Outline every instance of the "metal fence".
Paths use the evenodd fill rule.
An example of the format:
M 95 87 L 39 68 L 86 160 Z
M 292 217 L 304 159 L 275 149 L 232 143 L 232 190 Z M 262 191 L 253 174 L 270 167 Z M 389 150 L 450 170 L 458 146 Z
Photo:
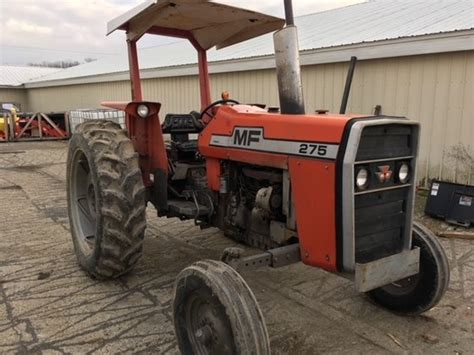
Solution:
M 69 118 L 70 132 L 74 133 L 77 126 L 82 123 L 86 121 L 103 119 L 115 122 L 119 124 L 125 130 L 125 112 L 121 111 L 109 109 L 85 109 L 83 110 L 74 110 L 69 112 Z

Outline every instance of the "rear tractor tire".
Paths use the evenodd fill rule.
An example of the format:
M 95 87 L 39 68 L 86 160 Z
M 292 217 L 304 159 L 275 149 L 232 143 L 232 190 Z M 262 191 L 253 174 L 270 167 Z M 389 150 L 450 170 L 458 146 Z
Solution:
M 95 120 L 86 122 L 78 126 L 69 143 L 67 167 L 67 196 L 70 227 L 75 251 L 80 266 L 93 277 L 102 279 L 119 277 L 132 269 L 142 255 L 142 246 L 146 225 L 145 211 L 146 207 L 146 192 L 138 162 L 138 157 L 130 140 L 118 124 L 103 120 Z
M 443 248 L 435 236 L 429 229 L 418 223 L 414 223 L 413 228 L 413 237 L 412 242 L 413 246 L 420 248 L 420 269 L 418 274 L 412 276 L 382 287 L 378 288 L 367 293 L 372 300 L 379 305 L 395 313 L 403 315 L 417 315 L 427 311 L 437 305 L 447 290 L 449 283 L 450 273 L 448 260 Z
M 198 262 L 183 270 L 179 275 L 175 284 L 173 309 L 175 330 L 181 353 L 185 355 L 225 355 L 239 354 L 270 355 L 270 344 L 267 330 L 263 316 L 254 295 L 244 280 L 235 270 L 225 263 L 218 261 L 207 260 Z

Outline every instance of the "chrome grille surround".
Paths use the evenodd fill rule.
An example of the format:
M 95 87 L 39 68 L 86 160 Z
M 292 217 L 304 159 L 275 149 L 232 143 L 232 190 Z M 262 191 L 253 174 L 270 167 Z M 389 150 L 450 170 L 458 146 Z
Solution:
M 356 193 L 354 185 L 355 174 L 355 166 L 359 163 L 356 158 L 357 156 L 363 131 L 366 127 L 390 125 L 408 125 L 413 127 L 413 154 L 407 156 L 393 157 L 385 159 L 380 157 L 374 160 L 364 159 L 363 163 L 380 162 L 387 160 L 391 161 L 410 158 L 412 168 L 412 174 L 411 183 L 407 184 L 363 192 L 356 192 L 359 194 L 382 192 L 386 190 L 392 190 L 400 188 L 410 188 L 406 199 L 407 203 L 405 214 L 405 226 L 403 236 L 403 244 L 401 248 L 402 251 L 411 249 L 411 241 L 416 178 L 417 159 L 419 146 L 419 123 L 399 118 L 384 118 L 376 119 L 372 118 L 366 120 L 362 119 L 354 123 L 349 134 L 342 166 L 342 257 L 342 271 L 350 273 L 354 272 L 356 264 L 355 249 L 356 244 L 355 237 L 355 199 Z

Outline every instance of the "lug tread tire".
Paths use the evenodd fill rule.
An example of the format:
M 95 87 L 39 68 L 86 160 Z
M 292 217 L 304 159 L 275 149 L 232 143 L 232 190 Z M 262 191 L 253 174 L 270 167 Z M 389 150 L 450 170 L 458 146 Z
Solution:
M 97 212 L 96 243 L 93 253 L 88 257 L 83 254 L 77 243 L 73 228 L 71 228 L 75 249 L 80 265 L 95 278 L 116 278 L 126 273 L 132 269 L 140 258 L 146 226 L 146 192 L 138 162 L 138 157 L 130 140 L 118 124 L 104 120 L 87 121 L 78 126 L 70 142 L 70 151 L 79 148 L 89 153 L 88 158 L 95 187 L 98 191 Z M 68 158 L 68 184 L 70 180 L 71 162 Z M 71 211 L 69 208 L 70 224 L 74 223 L 71 219 Z
M 255 296 L 243 278 L 230 266 L 220 261 L 205 260 L 197 262 L 183 270 L 177 278 L 174 291 L 174 321 L 176 333 L 181 352 L 186 355 L 194 353 L 186 334 L 183 311 L 186 298 L 189 294 L 203 286 L 209 288 L 223 306 L 229 319 L 237 352 L 239 354 L 269 355 L 271 353 L 268 333 L 263 316 Z

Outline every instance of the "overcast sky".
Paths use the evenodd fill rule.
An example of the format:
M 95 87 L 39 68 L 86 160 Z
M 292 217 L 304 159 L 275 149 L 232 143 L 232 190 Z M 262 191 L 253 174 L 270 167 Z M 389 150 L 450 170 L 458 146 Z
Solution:
M 82 61 L 86 57 L 99 58 L 123 52 L 125 48 L 125 38 L 123 33 L 117 33 L 105 38 L 106 22 L 139 4 L 143 0 L 0 0 L 0 64 L 22 65 L 33 62 L 60 60 L 77 60 Z M 296 16 L 335 8 L 365 1 L 366 0 L 293 0 Z M 243 7 L 283 17 L 283 0 L 218 0 L 221 2 L 236 6 Z M 150 46 L 166 43 L 167 40 L 156 36 L 148 36 L 140 42 L 140 46 Z

